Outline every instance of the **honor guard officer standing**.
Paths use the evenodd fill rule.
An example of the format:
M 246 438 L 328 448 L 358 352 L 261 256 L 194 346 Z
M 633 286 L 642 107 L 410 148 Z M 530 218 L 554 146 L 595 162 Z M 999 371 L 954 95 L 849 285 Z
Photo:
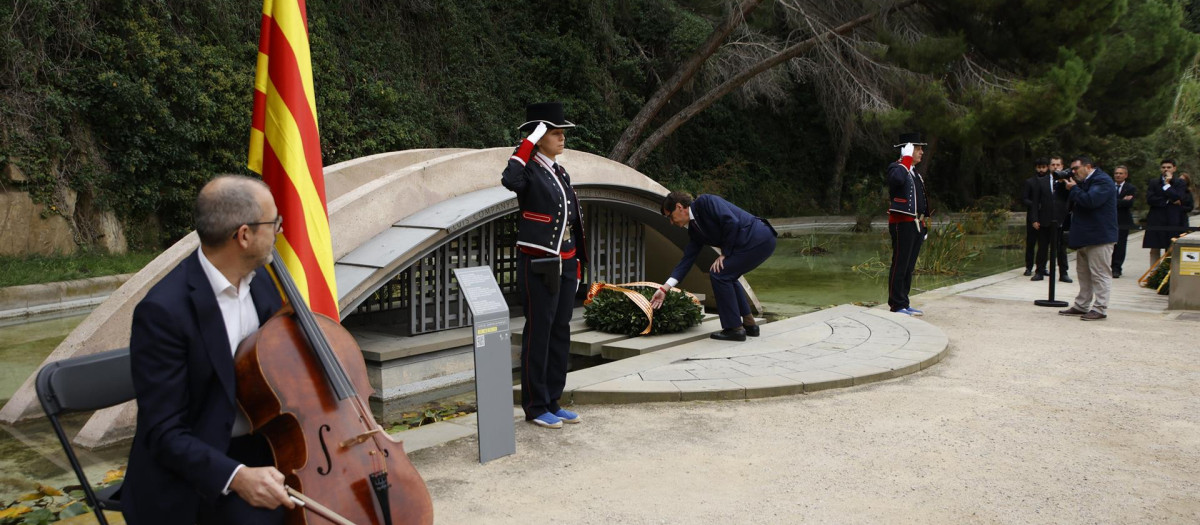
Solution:
M 914 166 L 922 160 L 924 143 L 919 133 L 902 133 L 895 147 L 901 148 L 901 158 L 889 165 L 886 178 L 889 194 L 889 233 L 893 249 L 889 279 L 889 294 L 888 303 L 891 311 L 913 316 L 921 316 L 924 312 L 910 307 L 909 296 L 913 274 L 921 246 L 927 234 L 929 211 L 928 198 L 923 178 Z
M 582 211 L 568 174 L 555 160 L 565 149 L 564 130 L 575 126 L 565 119 L 561 102 L 531 104 L 526 109 L 526 122 L 519 127 L 519 131 L 531 133 L 516 149 L 502 175 L 502 185 L 517 194 L 519 208 L 517 281 L 525 317 L 521 356 L 521 402 L 526 420 L 545 428 L 561 428 L 564 423 L 580 423 L 581 417 L 559 406 L 567 375 L 570 340 L 570 323 L 582 267 L 587 260 Z
M 669 192 L 662 205 L 662 212 L 673 225 L 687 229 L 690 240 L 680 261 L 665 284 L 652 296 L 651 305 L 656 309 L 660 307 L 670 289 L 686 276 L 703 246 L 713 246 L 721 248 L 721 254 L 708 270 L 723 330 L 709 336 L 716 340 L 745 341 L 747 336 L 756 336 L 760 333 L 750 309 L 746 294 L 739 281 L 740 277 L 757 267 L 769 257 L 775 249 L 777 233 L 766 220 L 754 216 L 716 195 L 700 195 L 694 198 L 687 192 Z

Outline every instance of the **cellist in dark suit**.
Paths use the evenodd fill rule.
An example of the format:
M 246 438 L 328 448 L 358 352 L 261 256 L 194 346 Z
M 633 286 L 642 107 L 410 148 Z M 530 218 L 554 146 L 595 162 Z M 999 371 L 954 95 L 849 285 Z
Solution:
M 198 195 L 194 217 L 202 245 L 156 284 L 134 310 L 130 344 L 132 374 L 138 407 L 137 426 L 121 496 L 126 522 L 132 525 L 189 524 L 260 524 L 283 523 L 283 507 L 293 507 L 265 440 L 245 434 L 250 429 L 235 400 L 234 352 L 242 339 L 254 332 L 281 307 L 281 298 L 265 268 L 282 222 L 270 192 L 260 180 L 237 176 L 221 176 L 208 183 Z
M 1134 185 L 1126 182 L 1128 178 L 1128 168 L 1122 165 L 1114 168 L 1114 178 L 1118 191 L 1117 204 L 1118 236 L 1112 258 L 1112 278 L 1119 278 L 1122 274 L 1123 263 L 1126 256 L 1127 240 L 1130 230 L 1134 224 L 1132 216 L 1132 205 L 1137 193 Z

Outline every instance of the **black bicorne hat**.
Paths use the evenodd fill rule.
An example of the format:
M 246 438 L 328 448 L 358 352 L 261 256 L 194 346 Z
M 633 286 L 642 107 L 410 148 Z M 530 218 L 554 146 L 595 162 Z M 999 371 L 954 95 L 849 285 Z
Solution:
M 908 133 L 900 133 L 898 143 L 892 147 L 901 147 L 905 144 L 910 143 L 923 146 L 928 145 L 923 140 L 922 134 L 919 132 L 912 132 Z
M 564 116 L 563 106 L 561 102 L 544 102 L 531 104 L 526 107 L 526 122 L 517 129 L 527 132 L 531 131 L 536 127 L 538 123 L 544 123 L 551 129 L 574 128 L 575 124 L 566 120 Z

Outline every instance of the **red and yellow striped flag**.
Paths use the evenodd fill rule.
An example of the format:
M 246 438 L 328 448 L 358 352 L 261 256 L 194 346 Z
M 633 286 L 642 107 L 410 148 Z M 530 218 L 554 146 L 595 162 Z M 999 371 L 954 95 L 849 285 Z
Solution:
M 284 232 L 275 245 L 313 311 L 339 319 L 335 277 L 313 83 L 305 0 L 264 0 L 256 78 L 248 168 L 261 175 L 270 188 L 283 220 Z

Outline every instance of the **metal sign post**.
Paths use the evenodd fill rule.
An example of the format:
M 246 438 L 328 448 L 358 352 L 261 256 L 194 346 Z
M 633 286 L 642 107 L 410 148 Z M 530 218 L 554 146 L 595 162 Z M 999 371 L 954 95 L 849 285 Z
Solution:
M 473 330 L 479 452 L 479 461 L 483 463 L 515 453 L 515 431 L 512 406 L 512 366 L 510 345 L 509 308 L 489 266 L 453 269 L 473 315 Z

